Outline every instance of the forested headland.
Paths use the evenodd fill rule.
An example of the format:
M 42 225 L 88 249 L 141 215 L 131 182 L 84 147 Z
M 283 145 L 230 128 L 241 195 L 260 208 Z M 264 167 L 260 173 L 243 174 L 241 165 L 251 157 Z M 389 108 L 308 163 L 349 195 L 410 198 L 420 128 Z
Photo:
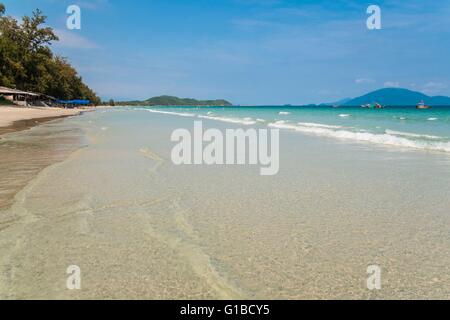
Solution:
M 228 101 L 223 99 L 213 100 L 200 100 L 189 98 L 179 98 L 177 97 L 164 95 L 164 96 L 153 97 L 143 101 L 132 101 L 116 102 L 116 105 L 139 106 L 230 106 L 233 104 Z
M 38 8 L 29 16 L 25 16 L 19 21 L 7 14 L 5 6 L 0 2 L 0 86 L 49 95 L 61 100 L 84 99 L 90 100 L 94 104 L 99 104 L 100 100 L 92 89 L 87 86 L 74 68 L 70 64 L 67 59 L 52 52 L 51 44 L 59 40 L 53 29 L 45 25 L 46 17 Z

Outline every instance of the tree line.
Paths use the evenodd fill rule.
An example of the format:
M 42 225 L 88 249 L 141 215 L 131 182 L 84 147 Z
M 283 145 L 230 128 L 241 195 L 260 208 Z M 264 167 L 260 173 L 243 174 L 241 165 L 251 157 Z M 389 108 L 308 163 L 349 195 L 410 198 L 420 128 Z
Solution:
M 94 104 L 99 104 L 100 100 L 92 89 L 87 86 L 77 72 L 64 57 L 54 54 L 50 48 L 52 42 L 59 40 L 52 28 L 45 26 L 46 16 L 38 9 L 34 10 L 31 16 L 24 16 L 21 22 L 5 14 L 6 10 L 4 5 L 0 2 L 0 86 L 2 86 L 49 95 L 63 100 L 82 99 L 90 100 Z

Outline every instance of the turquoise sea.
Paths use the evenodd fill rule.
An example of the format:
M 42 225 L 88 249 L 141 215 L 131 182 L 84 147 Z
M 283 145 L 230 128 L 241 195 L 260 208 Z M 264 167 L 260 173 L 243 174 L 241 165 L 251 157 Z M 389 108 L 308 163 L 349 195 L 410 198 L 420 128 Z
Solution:
M 151 112 L 213 120 L 238 124 L 246 126 L 256 125 L 267 126 L 307 134 L 357 142 L 363 142 L 402 148 L 418 149 L 430 151 L 450 152 L 450 107 L 436 107 L 431 109 L 421 110 L 414 107 L 389 107 L 382 109 L 366 109 L 358 107 L 342 107 L 336 108 L 326 107 L 267 106 L 263 107 L 147 107 L 132 108 L 134 110 L 140 110 L 144 109 Z

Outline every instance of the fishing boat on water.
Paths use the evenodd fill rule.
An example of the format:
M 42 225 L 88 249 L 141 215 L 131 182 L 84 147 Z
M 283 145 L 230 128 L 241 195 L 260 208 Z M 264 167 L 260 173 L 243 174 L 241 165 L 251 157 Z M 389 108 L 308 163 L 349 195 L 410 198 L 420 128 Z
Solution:
M 429 109 L 432 107 L 427 105 L 426 105 L 423 100 L 417 104 L 416 108 L 419 109 Z
M 373 103 L 371 104 L 365 104 L 361 105 L 362 108 L 375 109 L 380 109 L 384 108 L 381 104 L 377 103 Z
M 375 104 L 375 109 L 381 109 L 385 107 L 381 105 L 382 104 L 376 103 Z

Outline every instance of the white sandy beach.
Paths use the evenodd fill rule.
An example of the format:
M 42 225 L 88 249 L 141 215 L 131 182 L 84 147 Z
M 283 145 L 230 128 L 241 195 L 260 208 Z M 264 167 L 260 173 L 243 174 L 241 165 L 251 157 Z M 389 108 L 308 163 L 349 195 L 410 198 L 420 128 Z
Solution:
M 81 112 L 81 110 L 75 109 L 68 109 L 44 107 L 28 107 L 2 106 L 0 109 L 0 127 L 4 127 L 12 125 L 16 121 L 33 119 L 66 116 L 79 115 Z

